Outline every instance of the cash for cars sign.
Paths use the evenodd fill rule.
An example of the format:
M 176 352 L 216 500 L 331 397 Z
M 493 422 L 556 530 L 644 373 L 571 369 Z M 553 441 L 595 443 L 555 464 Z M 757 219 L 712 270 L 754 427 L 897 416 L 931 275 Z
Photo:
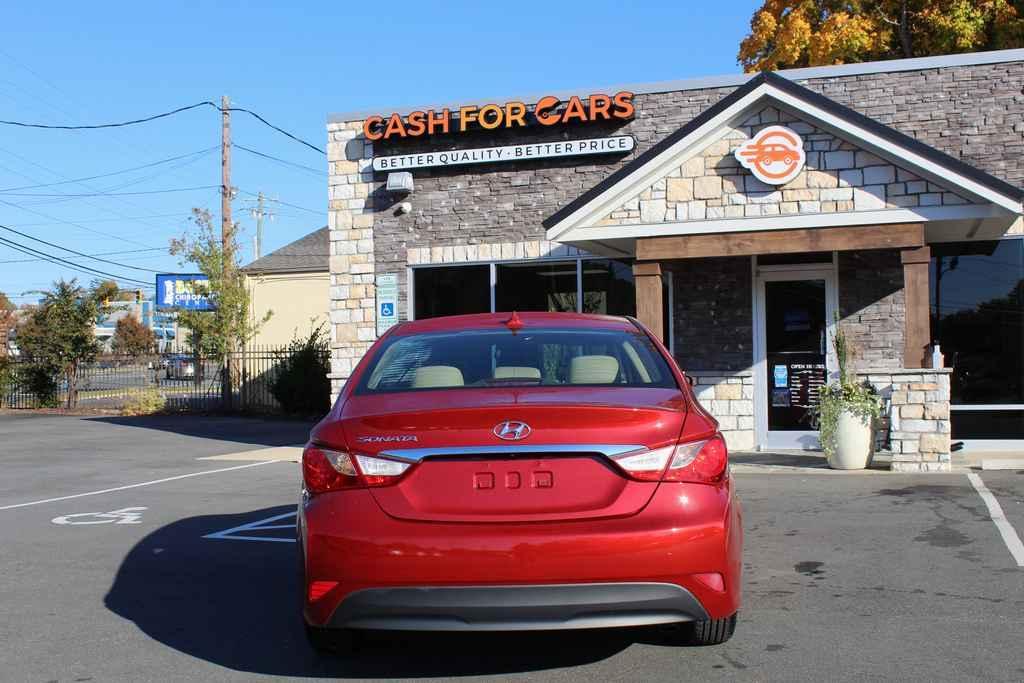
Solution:
M 623 91 L 611 96 L 598 93 L 592 94 L 584 100 L 577 96 L 571 96 L 562 108 L 562 100 L 554 96 L 543 96 L 531 107 L 519 101 L 479 106 L 469 105 L 453 110 L 446 108 L 440 110 L 414 111 L 405 116 L 395 112 L 389 116 L 369 116 L 363 123 L 364 136 L 370 141 L 417 138 L 436 135 L 459 135 L 474 131 L 491 131 L 531 126 L 540 129 L 563 125 L 604 121 L 626 121 L 634 117 L 633 93 Z M 373 158 L 374 171 L 390 171 L 442 166 L 518 161 L 555 157 L 629 152 L 636 143 L 630 135 L 612 137 L 510 145 L 506 146 L 414 153 Z
M 215 306 L 209 297 L 209 277 L 203 274 L 157 274 L 156 279 L 156 305 L 158 309 L 168 309 L 206 311 L 214 310 Z
M 425 152 L 401 155 L 377 157 L 373 159 L 373 168 L 377 171 L 394 171 L 430 167 L 531 160 L 544 158 L 627 152 L 634 148 L 635 142 L 633 136 L 617 136 L 613 137 L 552 142 L 521 144 L 497 147 L 466 149 L 437 152 Z

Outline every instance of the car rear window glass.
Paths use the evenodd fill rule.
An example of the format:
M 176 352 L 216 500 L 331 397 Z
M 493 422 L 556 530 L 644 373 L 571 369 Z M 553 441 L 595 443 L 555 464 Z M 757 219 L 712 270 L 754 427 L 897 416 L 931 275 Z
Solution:
M 361 377 L 356 393 L 374 393 L 504 386 L 566 386 L 677 387 L 666 360 L 646 336 L 640 333 L 614 330 L 546 329 L 512 331 L 502 330 L 475 330 L 395 336 L 384 342 Z

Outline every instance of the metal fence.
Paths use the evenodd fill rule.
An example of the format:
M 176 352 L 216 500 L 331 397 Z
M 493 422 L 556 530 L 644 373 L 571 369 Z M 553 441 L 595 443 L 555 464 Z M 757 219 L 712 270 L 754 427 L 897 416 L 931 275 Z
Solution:
M 285 347 L 254 346 L 229 355 L 233 380 L 230 393 L 226 401 L 222 388 L 223 368 L 218 360 L 196 358 L 189 350 L 169 350 L 163 353 L 143 356 L 105 355 L 79 367 L 78 392 L 78 407 L 97 407 L 116 406 L 133 396 L 153 390 L 162 396 L 168 409 L 175 410 L 274 412 L 280 408 L 272 393 L 272 384 L 286 355 Z M 29 364 L 17 358 L 8 358 L 7 385 L 0 383 L 0 408 L 26 409 L 43 407 L 41 398 L 34 393 L 28 378 Z M 68 388 L 65 378 L 58 377 L 56 399 L 59 405 L 66 405 Z

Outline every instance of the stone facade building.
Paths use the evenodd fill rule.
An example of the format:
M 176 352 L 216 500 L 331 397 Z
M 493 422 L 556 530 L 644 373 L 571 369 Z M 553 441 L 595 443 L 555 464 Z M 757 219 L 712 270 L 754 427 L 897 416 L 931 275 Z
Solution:
M 813 448 L 818 440 L 805 415 L 818 386 L 836 373 L 829 343 L 839 324 L 854 347 L 853 368 L 882 394 L 887 411 L 878 447 L 892 452 L 894 470 L 947 470 L 953 442 L 979 448 L 1007 446 L 1024 440 L 1024 292 L 1020 190 L 1024 177 L 1024 50 L 989 53 L 807 69 L 609 89 L 630 94 L 631 116 L 567 116 L 548 126 L 538 108 L 523 125 L 505 127 L 481 104 L 426 108 L 426 117 L 448 113 L 447 132 L 415 134 L 418 112 L 335 114 L 328 122 L 332 352 L 332 385 L 336 394 L 366 349 L 394 321 L 454 313 L 544 309 L 635 315 L 664 340 L 734 449 Z M 627 153 L 579 153 L 584 142 L 629 139 Z M 387 189 L 388 175 L 406 168 L 415 184 L 410 193 Z M 483 163 L 455 163 L 455 152 L 522 155 Z M 562 112 L 572 109 L 574 95 L 591 107 L 603 94 L 557 93 Z M 931 368 L 934 343 L 945 356 L 945 367 Z M 374 170 L 374 160 L 391 159 L 388 172 Z M 782 183 L 773 178 L 780 169 L 791 171 Z

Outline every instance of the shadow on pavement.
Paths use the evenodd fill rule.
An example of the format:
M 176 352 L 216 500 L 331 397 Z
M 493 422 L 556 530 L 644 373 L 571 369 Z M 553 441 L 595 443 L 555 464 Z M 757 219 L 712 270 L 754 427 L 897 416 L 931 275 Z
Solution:
M 671 645 L 680 634 L 666 629 L 626 629 L 530 633 L 424 634 L 389 632 L 367 633 L 355 654 L 342 658 L 318 655 L 307 645 L 301 624 L 297 548 L 293 543 L 203 539 L 203 535 L 294 511 L 293 506 L 277 506 L 238 515 L 212 515 L 187 518 L 162 527 L 138 543 L 125 558 L 106 597 L 106 607 L 167 647 L 233 670 L 277 676 L 316 676 L 377 678 L 503 674 L 534 671 L 585 664 L 605 659 L 638 642 Z M 278 530 L 275 535 L 291 536 L 290 530 Z
M 303 445 L 316 421 L 232 416 L 218 416 L 179 414 L 130 417 L 102 417 L 86 418 L 90 421 L 162 431 L 193 437 L 267 446 Z

